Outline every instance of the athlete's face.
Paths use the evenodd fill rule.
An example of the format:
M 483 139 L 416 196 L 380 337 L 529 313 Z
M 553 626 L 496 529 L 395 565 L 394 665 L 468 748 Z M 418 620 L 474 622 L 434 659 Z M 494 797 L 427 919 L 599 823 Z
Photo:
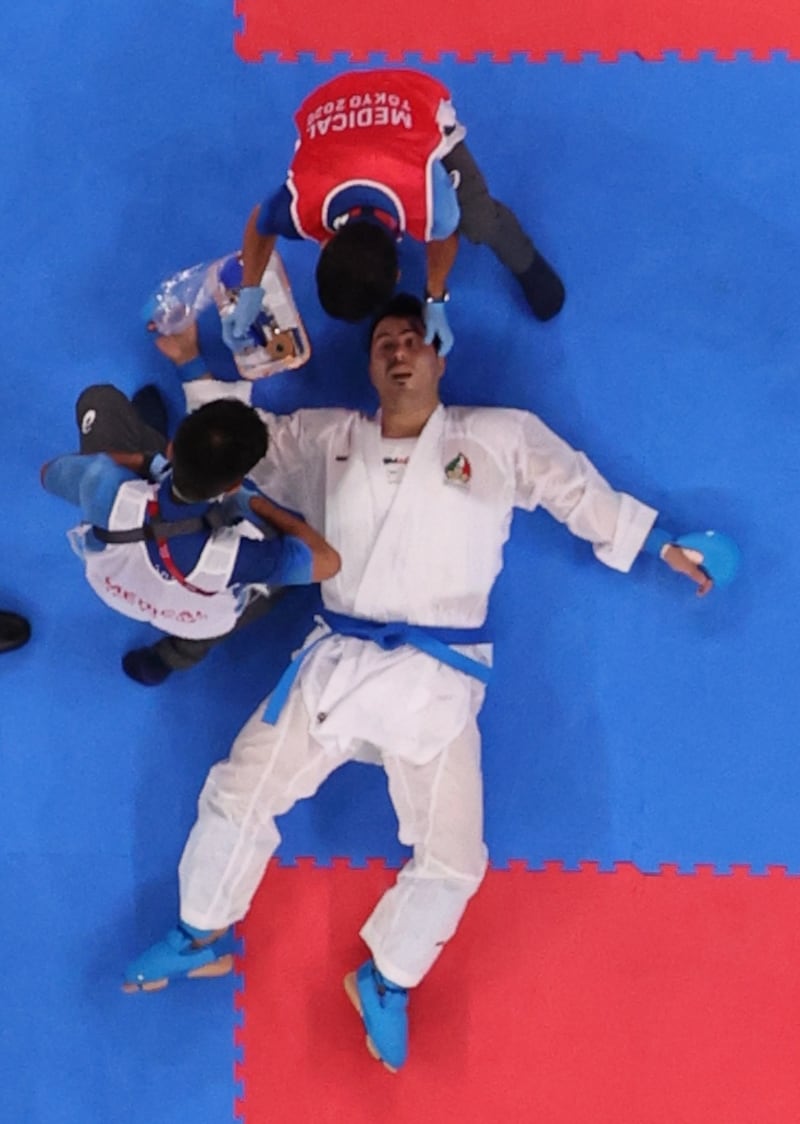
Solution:
M 425 329 L 421 319 L 389 316 L 378 322 L 372 337 L 370 352 L 370 377 L 382 403 L 397 405 L 406 400 L 416 407 L 429 402 L 438 403 L 440 380 L 446 365 L 433 346 L 424 342 Z

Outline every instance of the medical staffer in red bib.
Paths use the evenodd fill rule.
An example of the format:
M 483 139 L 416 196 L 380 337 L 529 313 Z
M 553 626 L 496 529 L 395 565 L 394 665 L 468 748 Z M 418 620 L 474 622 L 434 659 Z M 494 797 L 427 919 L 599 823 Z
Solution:
M 543 322 L 558 314 L 566 297 L 559 277 L 533 244 L 510 209 L 490 196 L 485 180 L 464 142 L 466 130 L 457 118 L 448 89 L 435 78 L 414 70 L 389 69 L 345 72 L 307 95 L 294 117 L 299 136 L 285 184 L 251 212 L 243 237 L 243 284 L 235 310 L 222 327 L 227 345 L 235 352 L 253 345 L 248 332 L 261 308 L 264 294 L 259 284 L 278 237 L 313 239 L 322 246 L 316 273 L 320 304 L 333 317 L 355 323 L 372 314 L 392 295 L 398 276 L 397 243 L 407 235 L 425 244 L 427 269 L 425 319 L 428 343 L 438 336 L 441 355 L 449 352 L 454 339 L 447 320 L 448 280 L 460 237 L 489 246 L 517 278 L 533 314 Z

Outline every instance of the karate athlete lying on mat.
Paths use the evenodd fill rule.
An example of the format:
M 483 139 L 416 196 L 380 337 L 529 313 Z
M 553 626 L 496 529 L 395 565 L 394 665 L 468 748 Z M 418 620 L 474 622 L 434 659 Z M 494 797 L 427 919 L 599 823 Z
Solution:
M 41 469 L 45 489 L 81 507 L 83 523 L 71 533 L 71 541 L 84 564 L 87 581 L 105 603 L 126 616 L 152 624 L 167 635 L 150 647 L 131 650 L 122 661 L 126 674 L 149 687 L 160 683 L 174 670 L 184 670 L 197 664 L 224 635 L 270 611 L 275 587 L 313 582 L 331 577 L 339 568 L 339 556 L 305 520 L 277 506 L 242 479 L 267 450 L 268 432 L 260 414 L 240 401 L 225 399 L 209 403 L 182 421 L 170 446 L 160 431 L 147 424 L 132 401 L 111 385 L 90 386 L 80 397 L 76 408 L 81 452 L 59 457 Z
M 259 707 L 234 742 L 229 758 L 213 767 L 200 796 L 198 817 L 180 863 L 180 924 L 126 970 L 126 991 L 162 987 L 170 977 L 220 975 L 231 967 L 218 941 L 231 924 L 245 916 L 280 837 L 274 819 L 314 793 L 329 774 L 355 756 L 382 764 L 403 840 L 414 854 L 361 930 L 372 957 L 345 979 L 346 992 L 364 1020 L 369 1050 L 393 1071 L 407 1060 L 407 993 L 422 980 L 455 930 L 487 867 L 482 827 L 482 786 L 478 718 L 492 655 L 484 625 L 490 591 L 499 572 L 514 507 L 543 508 L 594 547 L 597 558 L 614 569 L 627 572 L 643 547 L 708 592 L 713 580 L 659 529 L 654 509 L 610 487 L 583 455 L 570 448 L 533 415 L 520 410 L 484 407 L 444 407 L 438 395 L 445 362 L 424 339 L 423 310 L 415 297 L 398 296 L 376 323 L 371 337 L 369 370 L 382 410 L 372 419 L 352 410 L 312 409 L 269 420 L 272 439 L 268 456 L 254 469 L 254 479 L 321 526 L 342 555 L 342 570 L 323 585 L 323 618 L 266 703 Z

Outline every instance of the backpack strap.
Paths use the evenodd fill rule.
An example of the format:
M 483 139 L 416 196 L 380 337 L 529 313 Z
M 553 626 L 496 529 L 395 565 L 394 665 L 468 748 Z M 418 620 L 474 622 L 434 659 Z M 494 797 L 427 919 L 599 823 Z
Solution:
M 98 540 L 107 544 L 127 544 L 145 541 L 149 542 L 173 538 L 205 531 L 213 531 L 219 527 L 227 525 L 223 516 L 219 515 L 212 520 L 208 518 L 214 510 L 212 507 L 206 516 L 174 521 L 153 520 L 143 526 L 126 530 L 113 531 L 93 525 L 91 530 Z

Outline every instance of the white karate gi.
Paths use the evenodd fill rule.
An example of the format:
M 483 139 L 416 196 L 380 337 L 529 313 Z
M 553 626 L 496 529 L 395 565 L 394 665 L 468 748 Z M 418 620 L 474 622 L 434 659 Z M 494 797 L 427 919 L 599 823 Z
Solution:
M 209 930 L 243 918 L 280 838 L 273 820 L 303 797 L 310 796 L 335 768 L 353 758 L 379 760 L 387 774 L 401 839 L 414 854 L 361 930 L 381 973 L 407 988 L 420 982 L 455 929 L 485 870 L 479 735 L 476 721 L 485 690 L 478 680 L 408 646 L 387 652 L 371 641 L 329 634 L 306 658 L 276 726 L 264 725 L 262 704 L 235 740 L 230 758 L 212 768 L 200 798 L 199 815 L 181 861 L 181 917 L 189 924 Z M 304 513 L 342 555 L 341 571 L 323 585 L 323 600 L 329 610 L 369 619 L 459 629 L 483 625 L 490 591 L 500 570 L 514 506 L 530 510 L 540 505 L 578 536 L 592 542 L 596 556 L 611 568 L 629 570 L 658 513 L 628 495 L 614 491 L 581 453 L 574 451 L 531 414 L 519 410 L 439 406 L 416 442 L 398 444 L 408 464 L 383 463 L 404 459 L 381 437 L 379 419 L 344 410 L 304 410 L 285 418 L 264 415 L 270 432 L 270 452 L 251 475 L 269 495 Z M 489 645 L 460 649 L 480 662 L 491 662 Z M 323 623 L 305 643 L 329 632 Z

